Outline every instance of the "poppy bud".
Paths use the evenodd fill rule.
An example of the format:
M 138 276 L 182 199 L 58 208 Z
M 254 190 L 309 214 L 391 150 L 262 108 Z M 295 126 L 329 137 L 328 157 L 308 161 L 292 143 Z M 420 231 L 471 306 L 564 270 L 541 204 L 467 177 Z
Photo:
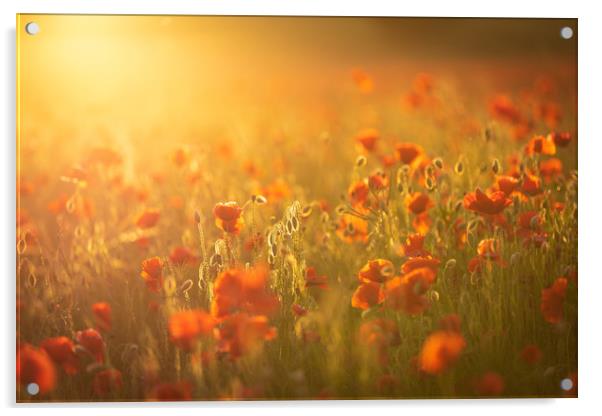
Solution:
M 195 223 L 199 224 L 201 221 L 201 217 L 200 213 L 196 210 L 195 209 L 194 215 L 194 219 Z
M 437 169 L 442 170 L 443 168 L 443 162 L 441 158 L 435 158 L 433 162 L 433 164 Z
M 357 158 L 355 163 L 356 167 L 360 168 L 366 165 L 367 163 L 367 159 L 365 156 L 361 155 Z
M 464 171 L 464 167 L 462 162 L 460 161 L 459 161 L 455 164 L 454 169 L 455 173 L 459 175 L 462 175 Z
M 493 173 L 497 175 L 500 171 L 500 163 L 498 159 L 494 159 L 492 163 L 492 169 Z

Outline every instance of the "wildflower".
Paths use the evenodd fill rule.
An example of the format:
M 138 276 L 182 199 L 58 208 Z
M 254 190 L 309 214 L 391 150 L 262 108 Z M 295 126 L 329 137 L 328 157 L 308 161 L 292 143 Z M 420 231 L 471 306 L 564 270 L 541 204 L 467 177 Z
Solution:
M 369 188 L 375 191 L 379 191 L 387 188 L 388 186 L 388 179 L 386 175 L 382 172 L 377 172 L 369 176 L 368 181 Z
M 517 190 L 520 184 L 519 180 L 512 176 L 497 176 L 497 185 L 498 189 L 504 193 L 508 197 L 515 191 Z
M 502 377 L 498 374 L 494 372 L 487 372 L 480 377 L 475 384 L 475 390 L 478 396 L 498 396 L 502 394 L 504 389 L 504 381 Z
M 375 260 L 371 260 L 362 267 L 358 274 L 358 279 L 362 282 L 371 282 L 382 283 L 388 280 L 392 277 L 394 273 L 394 269 L 393 265 L 390 261 L 382 259 L 377 259 Z
M 364 70 L 355 68 L 351 72 L 351 76 L 354 83 L 359 90 L 361 92 L 366 94 L 372 92 L 374 87 L 372 78 L 367 74 Z
M 476 212 L 483 215 L 495 215 L 500 213 L 513 202 L 507 197 L 505 193 L 501 191 L 494 192 L 489 195 L 485 194 L 478 187 L 475 192 L 466 194 L 463 201 L 465 208 Z
M 428 299 L 424 295 L 434 280 L 434 272 L 428 268 L 418 268 L 402 276 L 395 277 L 387 282 L 384 290 L 385 304 L 389 307 L 396 310 L 401 310 L 410 315 L 416 315 L 421 313 L 428 308 L 429 304 Z
M 211 312 L 214 317 L 220 318 L 233 313 L 244 311 L 252 314 L 269 315 L 273 314 L 277 309 L 279 305 L 277 297 L 269 291 L 267 286 L 268 272 L 266 268 L 262 266 L 257 266 L 249 270 L 233 269 L 226 270 L 219 275 L 215 282 L 213 291 L 214 295 L 211 308 Z
M 90 328 L 85 330 L 79 331 L 76 334 L 76 340 L 80 346 L 84 348 L 96 362 L 100 363 L 104 363 L 105 348 L 105 344 L 102 337 L 100 333 L 94 329 Z
M 354 215 L 348 214 L 344 214 L 340 216 L 336 232 L 337 236 L 347 243 L 355 243 L 353 242 L 366 243 L 368 240 L 368 222 Z
M 111 308 L 109 304 L 104 302 L 100 302 L 92 305 L 92 311 L 98 328 L 103 331 L 110 331 L 112 326 Z
M 541 179 L 534 175 L 526 173 L 524 177 L 523 182 L 521 189 L 521 192 L 529 196 L 535 196 L 543 192 L 541 184 Z
M 237 234 L 239 233 L 244 225 L 244 221 L 241 216 L 242 212 L 242 208 L 234 201 L 233 201 L 216 204 L 213 210 L 216 225 L 226 233 Z
M 562 132 L 560 133 L 552 133 L 551 135 L 552 139 L 556 146 L 562 147 L 566 147 L 572 141 L 572 137 L 570 133 L 568 132 Z
M 147 399 L 153 401 L 187 401 L 192 399 L 192 386 L 187 380 L 174 383 L 160 383 L 154 386 L 147 395 Z
M 322 289 L 326 289 L 328 287 L 327 278 L 325 275 L 319 276 L 314 267 L 308 267 L 305 275 L 306 287 L 317 287 Z
M 92 386 L 94 393 L 98 396 L 104 397 L 108 395 L 116 392 L 122 389 L 123 385 L 123 381 L 121 372 L 119 370 L 112 368 L 103 370 L 96 373 L 92 381 Z
M 542 177 L 548 182 L 549 182 L 558 176 L 562 174 L 563 169 L 563 165 L 561 160 L 557 158 L 551 158 L 544 161 L 540 161 L 539 166 L 539 170 Z
M 377 142 L 380 136 L 378 130 L 370 128 L 371 129 L 366 129 L 361 131 L 356 135 L 355 140 L 360 143 L 360 144 L 366 151 L 371 152 L 375 150 Z
M 141 276 L 144 280 L 146 284 L 148 289 L 152 292 L 158 293 L 163 286 L 163 278 L 162 273 L 163 261 L 158 257 L 153 257 L 144 260 L 141 265 L 142 269 Z
M 417 158 L 423 154 L 424 152 L 422 147 L 418 145 L 411 143 L 398 143 L 395 148 L 398 160 L 403 164 L 410 165 L 417 160 Z
M 228 316 L 223 319 L 218 328 L 216 336 L 219 351 L 226 353 L 234 360 L 242 356 L 255 352 L 262 346 L 264 341 L 273 340 L 277 334 L 276 328 L 269 325 L 267 317 L 262 315 L 251 315 L 244 313 L 237 313 Z
M 541 293 L 541 303 L 540 308 L 544 318 L 548 323 L 557 324 L 563 319 L 563 307 L 568 281 L 564 276 L 556 279 L 552 285 L 548 288 L 543 289 Z
M 489 109 L 492 116 L 500 120 L 513 124 L 518 123 L 522 118 L 521 114 L 510 98 L 504 95 L 499 95 L 490 101 Z
M 181 246 L 176 246 L 178 247 L 173 248 L 169 256 L 170 262 L 175 265 L 189 265 L 193 266 L 197 264 L 198 259 L 196 255 L 189 248 Z
M 429 254 L 424 248 L 424 240 L 425 236 L 419 233 L 410 233 L 407 238 L 401 249 L 401 255 L 411 257 L 421 256 L 425 256 Z
M 527 156 L 531 156 L 535 154 L 550 155 L 554 155 L 556 152 L 556 146 L 552 137 L 550 136 L 543 136 L 539 135 L 532 138 L 529 142 L 525 147 L 524 152 Z
M 359 342 L 368 346 L 371 350 L 377 354 L 379 361 L 382 365 L 386 365 L 388 361 L 388 351 L 389 347 L 399 345 L 401 341 L 401 338 L 395 321 L 388 319 L 374 319 L 374 320 L 363 322 L 359 329 Z
M 57 365 L 61 366 L 64 372 L 69 375 L 76 374 L 79 370 L 79 359 L 74 350 L 74 344 L 70 339 L 64 336 L 59 336 L 61 337 L 48 338 L 43 341 L 40 346 Z
M 429 255 L 423 256 L 409 258 L 401 267 L 401 271 L 405 274 L 409 273 L 414 270 L 424 268 L 430 269 L 433 273 L 432 279 L 434 280 L 435 276 L 440 264 L 440 260 Z
M 55 389 L 57 381 L 57 376 L 54 364 L 46 352 L 42 349 L 38 349 L 28 344 L 24 344 L 17 350 L 16 365 L 16 371 L 17 383 L 25 387 L 32 383 L 38 384 L 40 394 L 45 394 Z
M 348 193 L 352 206 L 364 205 L 366 203 L 369 193 L 369 187 L 365 181 L 358 181 L 352 184 L 351 184 L 348 190 Z
M 170 316 L 168 324 L 168 329 L 170 340 L 176 346 L 186 351 L 191 351 L 196 344 L 198 338 L 202 336 L 211 334 L 216 321 L 211 315 L 204 311 L 199 309 L 176 312 Z
M 138 218 L 136 222 L 137 227 L 144 229 L 150 228 L 154 227 L 157 223 L 160 217 L 160 213 L 158 210 L 150 209 L 142 213 Z
M 530 344 L 525 346 L 522 350 L 520 354 L 522 360 L 529 364 L 533 365 L 538 363 L 542 357 L 542 353 L 539 347 L 533 344 Z
M 428 336 L 424 342 L 418 358 L 418 365 L 420 370 L 428 374 L 439 374 L 445 371 L 456 362 L 466 345 L 466 343 L 462 335 L 456 332 L 448 331 L 437 331 Z
M 384 301 L 384 295 L 381 284 L 373 282 L 363 282 L 356 289 L 352 296 L 352 307 L 366 310 L 380 304 Z
M 408 210 L 417 215 L 419 215 L 425 212 L 434 205 L 428 195 L 420 192 L 416 192 L 406 196 L 405 202 Z

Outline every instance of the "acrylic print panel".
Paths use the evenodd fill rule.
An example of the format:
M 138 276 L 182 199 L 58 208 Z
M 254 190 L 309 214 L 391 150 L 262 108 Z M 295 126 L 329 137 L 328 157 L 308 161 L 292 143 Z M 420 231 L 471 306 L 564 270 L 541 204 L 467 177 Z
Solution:
M 576 20 L 281 17 L 22 15 L 18 17 L 17 401 L 93 401 L 466 398 L 497 397 L 577 397 L 577 191 Z

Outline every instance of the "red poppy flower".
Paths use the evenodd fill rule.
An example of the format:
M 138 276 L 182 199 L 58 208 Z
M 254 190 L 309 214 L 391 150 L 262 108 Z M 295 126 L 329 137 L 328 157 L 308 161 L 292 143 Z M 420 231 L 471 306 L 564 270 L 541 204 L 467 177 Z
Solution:
M 529 344 L 524 347 L 520 355 L 523 361 L 527 363 L 532 365 L 537 364 L 541 360 L 542 356 L 542 351 L 538 346 L 533 344 Z
M 552 137 L 550 136 L 543 136 L 539 135 L 532 138 L 529 142 L 525 147 L 524 152 L 526 155 L 531 156 L 535 154 L 550 155 L 554 155 L 556 152 L 556 146 Z
M 104 363 L 105 348 L 105 344 L 102 337 L 100 333 L 94 329 L 90 328 L 85 330 L 79 331 L 76 334 L 76 341 L 99 363 Z
M 352 206 L 356 206 L 365 204 L 369 195 L 369 188 L 365 181 L 358 181 L 352 184 L 351 184 L 348 190 L 348 193 Z
M 378 130 L 374 129 L 365 129 L 358 133 L 355 138 L 361 145 L 366 151 L 371 152 L 375 150 L 377 142 L 380 136 Z
M 483 215 L 496 215 L 500 213 L 513 202 L 507 197 L 505 193 L 501 191 L 494 192 L 489 195 L 485 194 L 478 187 L 474 192 L 466 194 L 463 201 L 465 208 L 476 212 Z
M 110 305 L 104 302 L 92 304 L 92 311 L 95 318 L 97 327 L 103 331 L 110 331 L 112 326 L 112 322 L 111 309 Z
M 18 350 L 16 360 L 16 369 L 17 383 L 26 386 L 32 383 L 38 384 L 40 394 L 45 394 L 55 389 L 57 381 L 57 376 L 54 364 L 46 352 L 42 349 L 38 349 L 28 344 L 24 344 Z
M 561 160 L 557 158 L 552 158 L 540 162 L 539 166 L 539 170 L 542 177 L 548 182 L 561 175 L 563 171 L 563 165 Z
M 244 225 L 244 221 L 241 216 L 242 212 L 242 208 L 234 201 L 233 201 L 216 204 L 213 210 L 216 225 L 226 233 L 237 234 L 241 231 Z
M 163 261 L 158 257 L 154 257 L 146 259 L 142 262 L 142 267 L 141 276 L 144 280 L 147 286 L 148 290 L 158 293 L 163 286 L 163 278 L 162 273 Z
M 189 265 L 193 266 L 197 264 L 198 259 L 196 255 L 195 255 L 193 251 L 186 247 L 180 246 L 176 246 L 171 252 L 169 256 L 170 262 L 175 265 Z
M 170 316 L 168 324 L 168 330 L 170 339 L 177 347 L 190 352 L 196 344 L 198 338 L 205 335 L 210 335 L 215 324 L 215 319 L 208 313 L 199 309 L 178 312 Z
M 137 219 L 136 224 L 139 228 L 145 229 L 154 227 L 157 223 L 160 218 L 160 211 L 151 209 L 142 213 Z
M 398 143 L 395 147 L 397 157 L 399 161 L 403 164 L 407 164 L 409 165 L 416 161 L 418 157 L 422 155 L 424 151 L 422 147 L 413 143 Z
M 510 196 L 513 192 L 517 190 L 520 184 L 519 180 L 512 176 L 499 176 L 497 179 L 497 185 L 500 191 L 502 191 L 506 196 Z
M 237 359 L 242 356 L 255 352 L 262 346 L 264 341 L 274 340 L 277 334 L 276 328 L 269 325 L 269 322 L 266 316 L 260 315 L 252 316 L 245 313 L 236 313 L 225 317 L 220 324 L 216 335 L 219 350 L 224 353 L 228 353 L 232 359 Z
M 424 248 L 424 240 L 425 236 L 419 233 L 412 233 L 408 235 L 408 236 L 400 251 L 400 255 L 409 257 L 426 256 L 430 254 Z
M 364 282 L 359 285 L 353 294 L 351 303 L 352 307 L 366 310 L 380 304 L 384 301 L 384 293 L 381 284 L 373 282 Z
M 417 215 L 421 214 L 423 213 L 434 205 L 428 195 L 420 192 L 415 192 L 406 196 L 405 202 L 408 210 Z
M 522 118 L 522 117 L 518 109 L 508 96 L 500 95 L 493 99 L 490 103 L 489 108 L 491 114 L 494 118 L 513 124 L 518 123 Z
M 408 259 L 401 267 L 402 273 L 406 274 L 414 270 L 424 268 L 429 268 L 433 273 L 433 282 L 440 264 L 440 260 L 433 257 L 429 255 L 430 256 L 417 257 L 413 257 Z
M 571 134 L 568 132 L 563 132 L 559 133 L 551 133 L 552 139 L 557 146 L 562 147 L 566 147 L 571 142 L 572 138 Z
M 449 331 L 437 331 L 427 337 L 422 347 L 418 360 L 419 369 L 428 374 L 438 374 L 443 372 L 455 363 L 466 346 L 466 342 L 461 334 Z
M 337 236 L 346 243 L 366 243 L 368 240 L 368 222 L 356 216 L 349 214 L 345 214 L 340 216 L 336 232 Z
M 147 399 L 153 401 L 187 401 L 192 399 L 192 384 L 186 381 L 183 381 L 175 383 L 161 383 L 154 386 L 147 395 Z
M 41 343 L 41 347 L 57 365 L 61 366 L 66 374 L 72 375 L 77 373 L 80 367 L 79 360 L 74 350 L 74 344 L 70 339 L 64 336 L 46 339 Z
M 389 261 L 384 259 L 374 259 L 376 260 L 371 260 L 362 267 L 358 274 L 358 279 L 362 282 L 371 282 L 382 283 L 392 278 L 394 273 L 394 268 L 393 264 Z
M 328 279 L 326 275 L 319 276 L 314 267 L 308 267 L 306 271 L 305 279 L 306 283 L 306 287 L 317 287 L 325 290 L 328 286 L 328 282 L 327 284 Z
M 562 277 L 556 279 L 552 286 L 541 291 L 541 304 L 540 308 L 545 320 L 550 323 L 554 324 L 559 323 L 562 319 L 564 314 L 563 313 L 564 299 L 565 299 L 568 282 L 566 278 Z
M 119 370 L 111 368 L 97 372 L 94 376 L 92 383 L 92 388 L 94 393 L 98 396 L 105 397 L 121 390 L 123 386 L 123 381 L 121 372 Z
M 539 177 L 526 173 L 523 179 L 523 184 L 521 188 L 521 192 L 529 196 L 534 196 L 539 194 L 543 192 L 541 184 L 541 180 Z
M 502 377 L 498 374 L 494 372 L 487 372 L 478 379 L 475 384 L 475 390 L 478 396 L 498 396 L 502 394 L 504 390 L 504 381 Z
M 385 303 L 388 307 L 397 310 L 401 310 L 410 315 L 418 315 L 428 308 L 429 304 L 428 299 L 424 296 L 434 280 L 434 272 L 428 268 L 420 268 L 412 271 L 403 276 L 394 278 L 386 283 L 384 291 Z

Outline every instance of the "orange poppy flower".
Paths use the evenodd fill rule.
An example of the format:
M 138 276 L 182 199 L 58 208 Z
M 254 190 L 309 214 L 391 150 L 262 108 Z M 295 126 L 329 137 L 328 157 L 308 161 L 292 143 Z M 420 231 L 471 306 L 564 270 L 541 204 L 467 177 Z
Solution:
M 340 216 L 336 233 L 339 238 L 345 242 L 350 244 L 355 242 L 364 243 L 368 242 L 368 222 L 354 215 L 349 214 L 345 214 Z
M 417 215 L 421 214 L 423 213 L 434 205 L 428 195 L 420 192 L 415 192 L 406 196 L 405 201 L 408 210 Z
M 510 196 L 513 192 L 517 190 L 520 184 L 519 180 L 512 176 L 499 176 L 497 179 L 497 185 L 499 190 L 503 192 L 506 196 Z
M 284 200 L 288 198 L 291 194 L 291 189 L 287 182 L 286 182 L 281 178 L 276 179 L 276 180 L 262 188 L 260 193 L 267 198 L 268 202 L 275 202 Z
M 426 234 L 430 228 L 432 224 L 432 220 L 426 211 L 423 213 L 415 216 L 412 222 L 412 226 L 414 230 L 418 233 L 422 234 Z
M 455 363 L 466 346 L 466 342 L 461 334 L 449 331 L 437 331 L 428 336 L 423 345 L 418 360 L 418 365 L 420 370 L 428 374 L 440 374 L 446 370 Z
M 137 227 L 144 229 L 150 228 L 154 227 L 157 223 L 160 217 L 160 212 L 157 210 L 151 209 L 142 213 L 138 218 L 136 222 Z
M 362 282 L 371 282 L 382 283 L 392 278 L 394 273 L 394 268 L 393 264 L 389 261 L 384 259 L 374 259 L 376 260 L 371 260 L 362 267 L 358 274 L 358 279 Z
M 397 157 L 394 155 L 382 155 L 380 159 L 382 165 L 386 168 L 390 168 L 394 166 L 397 162 Z
M 411 165 L 414 162 L 419 158 L 419 156 L 423 155 L 424 151 L 422 147 L 413 143 L 398 143 L 395 147 L 396 154 L 399 161 L 403 164 Z
M 572 138 L 571 134 L 568 132 L 563 132 L 559 133 L 551 133 L 552 139 L 557 146 L 562 147 L 566 147 L 571 142 Z
M 163 278 L 162 273 L 163 261 L 158 257 L 154 257 L 146 259 L 142 262 L 142 267 L 141 276 L 144 280 L 147 286 L 148 290 L 156 293 L 160 292 L 160 291 L 163 286 Z
M 518 109 L 515 105 L 510 99 L 510 98 L 504 95 L 499 95 L 490 101 L 489 108 L 491 115 L 495 118 L 499 120 L 507 122 L 512 124 L 517 123 L 522 119 L 522 117 Z
M 543 192 L 541 184 L 541 180 L 539 177 L 527 173 L 524 177 L 523 182 L 521 189 L 521 192 L 527 195 L 531 196 L 535 196 Z
M 215 281 L 213 291 L 214 295 L 211 307 L 211 312 L 213 316 L 220 318 L 233 313 L 244 311 L 252 314 L 269 315 L 273 314 L 279 307 L 279 302 L 277 297 L 268 288 L 268 269 L 260 265 L 248 270 L 234 269 L 226 270 L 219 275 Z
M 366 182 L 362 180 L 363 181 L 358 181 L 350 185 L 349 190 L 348 188 L 348 193 L 352 206 L 363 205 L 365 204 L 369 195 L 369 188 Z
M 180 246 L 176 246 L 171 252 L 169 256 L 170 262 L 175 265 L 188 265 L 195 266 L 198 260 L 197 256 L 193 252 L 193 251 L 186 247 Z
M 568 279 L 561 277 L 556 279 L 551 287 L 543 289 L 541 293 L 541 303 L 540 308 L 544 318 L 548 323 L 557 324 L 563 319 L 563 309 L 564 301 L 568 284 Z
M 501 191 L 494 192 L 489 195 L 485 194 L 478 187 L 474 192 L 466 194 L 463 199 L 464 207 L 468 209 L 483 215 L 495 215 L 500 213 L 508 206 L 512 203 L 511 199 L 507 198 L 505 193 Z
M 425 256 L 430 254 L 424 248 L 424 240 L 425 236 L 419 233 L 410 233 L 405 242 L 401 248 L 399 255 L 410 257 Z
M 226 233 L 237 234 L 239 233 L 244 225 L 244 221 L 241 216 L 242 212 L 242 208 L 234 201 L 233 201 L 216 204 L 213 210 L 216 225 Z
M 319 276 L 314 267 L 308 267 L 305 275 L 306 287 L 317 287 L 325 290 L 328 286 L 328 282 L 327 284 L 328 279 L 326 275 Z
M 522 360 L 529 364 L 533 365 L 541 361 L 542 356 L 542 352 L 538 345 L 530 344 L 525 346 L 522 350 L 520 354 Z
M 386 283 L 384 291 L 385 303 L 387 306 L 395 310 L 401 310 L 410 315 L 416 315 L 421 313 L 428 308 L 429 304 L 428 299 L 424 295 L 434 280 L 434 272 L 428 268 L 420 268 L 412 271 L 403 276 L 394 278 Z
M 499 242 L 495 239 L 489 238 L 491 239 L 484 239 L 480 241 L 477 247 L 477 254 L 482 258 L 488 260 L 496 261 L 500 259 L 499 246 Z
M 408 259 L 401 267 L 401 271 L 405 274 L 409 273 L 414 270 L 418 269 L 427 268 L 433 272 L 432 276 L 432 280 L 430 283 L 434 282 L 435 277 L 440 264 L 440 260 L 433 257 L 429 255 L 430 256 L 417 257 L 413 257 Z
M 498 374 L 494 372 L 487 372 L 478 379 L 475 384 L 475 390 L 477 395 L 482 396 L 498 396 L 502 394 L 504 390 L 504 381 L 502 377 Z
M 378 130 L 372 128 L 366 129 L 361 131 L 356 135 L 355 140 L 361 144 L 361 145 L 366 151 L 371 152 L 375 150 L 377 142 L 380 136 Z
M 74 350 L 74 345 L 70 338 L 63 336 L 45 339 L 40 346 L 50 357 L 57 365 L 61 366 L 66 374 L 72 375 L 77 373 L 80 367 L 79 360 Z
M 375 191 L 380 191 L 387 188 L 389 185 L 388 176 L 383 172 L 378 172 L 374 173 L 368 177 L 368 184 L 369 188 Z
M 531 156 L 535 154 L 550 155 L 554 155 L 556 152 L 556 146 L 552 137 L 553 136 L 543 136 L 539 135 L 532 138 L 525 147 L 524 152 L 526 155 Z
M 147 395 L 147 399 L 151 401 L 187 401 L 192 399 L 192 384 L 186 381 L 180 381 L 182 382 L 170 383 L 161 383 L 154 386 Z
M 540 161 L 539 168 L 540 173 L 545 180 L 549 182 L 558 176 L 562 174 L 563 170 L 563 165 L 561 160 L 557 158 L 551 158 L 544 161 Z
M 122 373 L 116 369 L 110 368 L 97 372 L 94 376 L 92 383 L 92 388 L 94 393 L 98 396 L 104 397 L 119 391 L 123 388 L 123 384 Z
M 109 304 L 104 302 L 100 302 L 92 305 L 92 311 L 95 318 L 97 327 L 103 331 L 110 331 L 112 326 L 111 308 Z
M 39 388 L 40 394 L 45 394 L 51 391 L 55 388 L 57 381 L 57 376 L 54 364 L 46 352 L 42 349 L 38 349 L 28 344 L 24 344 L 17 350 L 16 365 L 16 369 L 17 383 L 26 386 L 32 383 L 36 383 Z
M 219 327 L 217 333 L 218 347 L 221 352 L 228 353 L 233 360 L 245 355 L 252 353 L 257 350 L 262 346 L 264 341 L 268 341 L 276 338 L 277 332 L 275 327 L 270 326 L 266 316 L 260 315 L 252 316 L 245 313 L 237 313 L 224 318 Z
M 172 160 L 175 165 L 179 167 L 183 166 L 188 162 L 189 158 L 189 153 L 185 148 L 179 147 L 181 148 L 176 149 L 172 155 Z
M 372 78 L 367 74 L 364 70 L 355 68 L 351 72 L 351 76 L 354 83 L 359 90 L 361 92 L 366 94 L 372 92 L 374 87 Z
M 180 311 L 170 316 L 168 324 L 168 329 L 170 340 L 176 346 L 186 351 L 191 351 L 196 344 L 198 338 L 205 335 L 210 335 L 215 324 L 215 320 L 211 315 L 204 311 L 199 309 L 194 310 Z
M 100 363 L 104 363 L 105 348 L 105 344 L 102 337 L 100 333 L 94 329 L 90 328 L 85 330 L 79 331 L 76 334 L 76 340 L 80 346 L 81 346 L 93 357 L 96 362 Z
M 380 304 L 384 301 L 384 293 L 382 289 L 381 284 L 373 282 L 364 282 L 359 285 L 353 294 L 351 302 L 352 307 L 366 310 Z

